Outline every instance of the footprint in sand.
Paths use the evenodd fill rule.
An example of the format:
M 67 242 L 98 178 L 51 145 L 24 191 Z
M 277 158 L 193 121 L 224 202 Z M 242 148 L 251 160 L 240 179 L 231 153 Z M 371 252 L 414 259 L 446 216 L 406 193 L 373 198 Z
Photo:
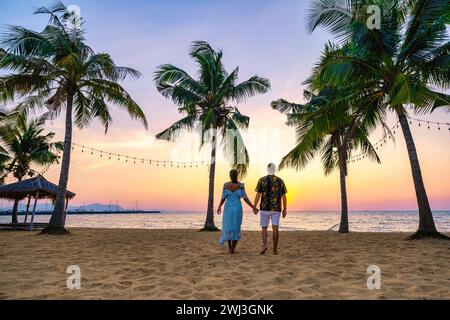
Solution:
M 156 287 L 153 285 L 141 285 L 143 286 L 138 286 L 134 288 L 134 291 L 143 292 L 150 291 L 154 289 Z
M 251 291 L 244 289 L 238 289 L 231 292 L 230 298 L 241 299 L 250 299 L 255 293 Z
M 195 299 L 200 300 L 212 300 L 214 297 L 210 294 L 202 292 L 195 292 L 193 295 Z

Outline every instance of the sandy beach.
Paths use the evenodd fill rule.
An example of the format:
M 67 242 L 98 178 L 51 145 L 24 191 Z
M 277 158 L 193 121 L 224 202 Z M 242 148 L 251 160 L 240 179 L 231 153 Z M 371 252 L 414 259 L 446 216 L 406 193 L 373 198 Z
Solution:
M 220 233 L 203 233 L 191 230 L 152 230 L 72 229 L 69 236 L 46 236 L 25 232 L 0 232 L 0 299 L 450 299 L 450 242 L 434 240 L 416 241 L 403 241 L 407 234 L 357 233 L 342 235 L 331 232 L 282 232 L 280 254 L 276 257 L 270 253 L 265 256 L 258 255 L 259 244 L 259 232 L 244 232 L 242 241 L 238 247 L 238 255 L 232 256 L 227 254 L 227 249 L 216 244 Z M 66 285 L 66 267 L 77 264 L 81 270 L 81 290 L 69 290 Z M 368 265 L 377 265 L 381 268 L 382 290 L 367 290 L 367 269 Z

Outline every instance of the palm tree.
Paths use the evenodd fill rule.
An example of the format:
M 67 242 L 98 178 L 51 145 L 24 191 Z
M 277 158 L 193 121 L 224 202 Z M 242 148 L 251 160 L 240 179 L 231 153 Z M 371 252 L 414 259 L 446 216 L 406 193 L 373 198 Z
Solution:
M 65 126 L 64 149 L 60 177 L 54 211 L 49 226 L 44 232 L 49 233 L 65 233 L 64 224 L 64 205 L 69 175 L 73 121 L 79 129 L 88 126 L 94 119 L 98 119 L 107 130 L 112 120 L 109 104 L 113 104 L 127 111 L 132 117 L 141 121 L 146 129 L 148 126 L 146 118 L 141 109 L 119 82 L 130 76 L 136 78 L 140 76 L 139 72 L 130 68 L 117 66 L 107 53 L 96 54 L 85 42 L 83 22 L 72 24 L 72 16 L 61 2 L 50 8 L 40 8 L 34 13 L 50 15 L 50 22 L 41 33 L 16 26 L 9 27 L 0 45 L 6 53 L 0 61 L 0 67 L 13 71 L 14 73 L 0 78 L 0 96 L 7 100 L 13 97 L 20 100 L 19 109 L 31 109 L 45 106 L 56 116 L 65 109 Z
M 368 137 L 369 133 L 373 128 L 369 117 L 360 117 L 349 102 L 349 87 L 345 90 L 341 88 L 324 87 L 315 94 L 307 90 L 304 91 L 304 98 L 309 101 L 305 105 L 292 103 L 282 99 L 272 102 L 272 108 L 286 114 L 288 119 L 287 124 L 296 128 L 297 144 L 281 161 L 280 168 L 293 167 L 299 170 L 303 168 L 319 154 L 327 177 L 335 168 L 339 169 L 341 197 L 341 217 L 339 233 L 349 233 L 348 208 L 346 182 L 346 178 L 348 174 L 348 163 L 352 153 L 356 149 L 361 149 L 365 156 L 380 163 L 380 160 Z M 311 82 L 310 88 L 314 88 Z
M 7 150 L 5 149 L 0 145 L 0 185 L 3 185 L 5 181 L 7 169 L 7 163 L 9 159 L 9 157 L 7 154 Z M 5 120 L 8 118 L 8 113 L 5 109 L 1 108 L 0 109 L 0 133 L 4 131 L 6 126 Z M 0 53 L 1 55 L 1 50 Z
M 50 141 L 56 136 L 53 132 L 49 133 L 44 133 L 44 127 L 46 118 L 42 117 L 29 121 L 25 114 L 21 113 L 18 117 L 16 122 L 1 130 L 0 137 L 3 143 L 2 150 L 2 159 L 8 161 L 1 161 L 5 169 L 5 174 L 12 174 L 19 182 L 26 176 L 34 176 L 36 172 L 30 167 L 35 164 L 40 166 L 49 165 L 59 162 L 57 152 L 63 150 L 63 142 L 58 142 L 54 143 Z M 17 217 L 19 200 L 17 198 L 14 202 L 12 217 L 12 223 L 18 223 Z
M 377 104 L 379 110 L 393 111 L 399 119 L 407 147 L 419 211 L 419 230 L 410 238 L 415 239 L 430 236 L 444 238 L 436 229 L 423 180 L 417 152 L 407 117 L 410 109 L 423 113 L 430 112 L 438 108 L 450 105 L 450 96 L 436 91 L 435 87 L 448 88 L 450 81 L 449 44 L 447 28 L 449 22 L 450 2 L 446 0 L 421 0 L 409 1 L 381 0 L 376 1 L 360 0 L 345 1 L 333 0 L 315 0 L 311 3 L 308 19 L 308 26 L 311 33 L 319 26 L 327 28 L 341 41 L 349 43 L 348 50 L 343 51 L 328 62 L 320 72 L 320 77 L 330 85 L 339 85 L 348 78 L 357 79 L 359 84 L 367 89 L 369 105 Z M 380 28 L 372 28 L 368 22 L 367 5 L 378 5 L 381 9 Z
M 169 64 L 159 66 L 155 72 L 154 79 L 158 90 L 165 98 L 171 98 L 185 117 L 157 135 L 157 138 L 169 141 L 176 139 L 181 130 L 196 130 L 200 133 L 201 146 L 210 143 L 212 149 L 209 176 L 209 190 L 206 220 L 204 230 L 217 230 L 214 221 L 214 190 L 216 149 L 219 136 L 225 152 L 230 159 L 234 167 L 240 170 L 241 174 L 245 174 L 249 161 L 248 154 L 239 130 L 247 128 L 249 124 L 249 118 L 241 114 L 235 105 L 259 93 L 266 93 L 270 88 L 270 83 L 267 79 L 255 76 L 237 85 L 239 67 L 230 73 L 225 70 L 222 62 L 223 52 L 214 50 L 207 42 L 197 41 L 192 43 L 190 55 L 199 66 L 199 78 L 195 79 L 181 69 Z

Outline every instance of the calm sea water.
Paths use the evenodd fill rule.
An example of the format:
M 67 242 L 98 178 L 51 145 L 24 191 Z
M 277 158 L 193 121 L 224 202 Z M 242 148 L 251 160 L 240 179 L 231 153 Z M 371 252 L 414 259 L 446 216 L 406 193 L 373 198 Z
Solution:
M 123 215 L 119 214 L 105 215 L 68 215 L 67 220 L 68 227 L 101 228 L 179 229 L 199 229 L 203 226 L 205 214 L 192 212 L 191 213 L 171 212 L 172 213 L 149 214 L 133 214 Z M 378 211 L 376 212 L 351 212 L 349 216 L 351 230 L 357 232 L 412 232 L 416 230 L 418 225 L 418 217 L 417 212 L 408 212 Z M 285 231 L 306 230 L 310 231 L 317 230 L 327 230 L 339 223 L 340 217 L 339 212 L 291 212 L 287 218 L 283 220 L 280 229 Z M 450 232 L 450 211 L 440 211 L 433 214 L 438 229 L 442 232 Z M 259 230 L 259 219 L 251 213 L 244 213 L 243 230 Z M 48 222 L 51 216 L 36 216 L 35 222 Z M 10 223 L 10 217 L 1 216 L 0 223 Z M 216 223 L 220 229 L 221 223 L 221 217 L 216 216 Z M 23 219 L 22 215 L 19 219 Z

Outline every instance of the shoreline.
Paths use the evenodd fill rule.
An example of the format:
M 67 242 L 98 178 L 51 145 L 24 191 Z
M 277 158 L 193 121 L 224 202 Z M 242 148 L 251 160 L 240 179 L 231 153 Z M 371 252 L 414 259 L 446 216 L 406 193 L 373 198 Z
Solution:
M 237 248 L 238 255 L 227 255 L 227 249 L 218 244 L 220 233 L 199 232 L 195 230 L 99 229 L 69 228 L 70 236 L 56 236 L 40 235 L 36 232 L 0 232 L 0 299 L 107 299 L 170 300 L 183 299 L 190 300 L 227 299 L 282 300 L 353 299 L 450 299 L 450 242 L 431 239 L 422 241 L 404 241 L 406 233 L 353 233 L 342 235 L 335 232 L 315 231 L 281 232 L 280 253 L 277 257 L 270 253 L 264 256 L 259 255 L 260 233 L 256 231 L 243 231 L 243 237 Z M 66 285 L 68 266 L 79 265 L 81 272 L 81 290 L 69 290 Z M 379 266 L 381 271 L 381 290 L 368 290 L 367 285 L 367 268 L 373 265 Z

